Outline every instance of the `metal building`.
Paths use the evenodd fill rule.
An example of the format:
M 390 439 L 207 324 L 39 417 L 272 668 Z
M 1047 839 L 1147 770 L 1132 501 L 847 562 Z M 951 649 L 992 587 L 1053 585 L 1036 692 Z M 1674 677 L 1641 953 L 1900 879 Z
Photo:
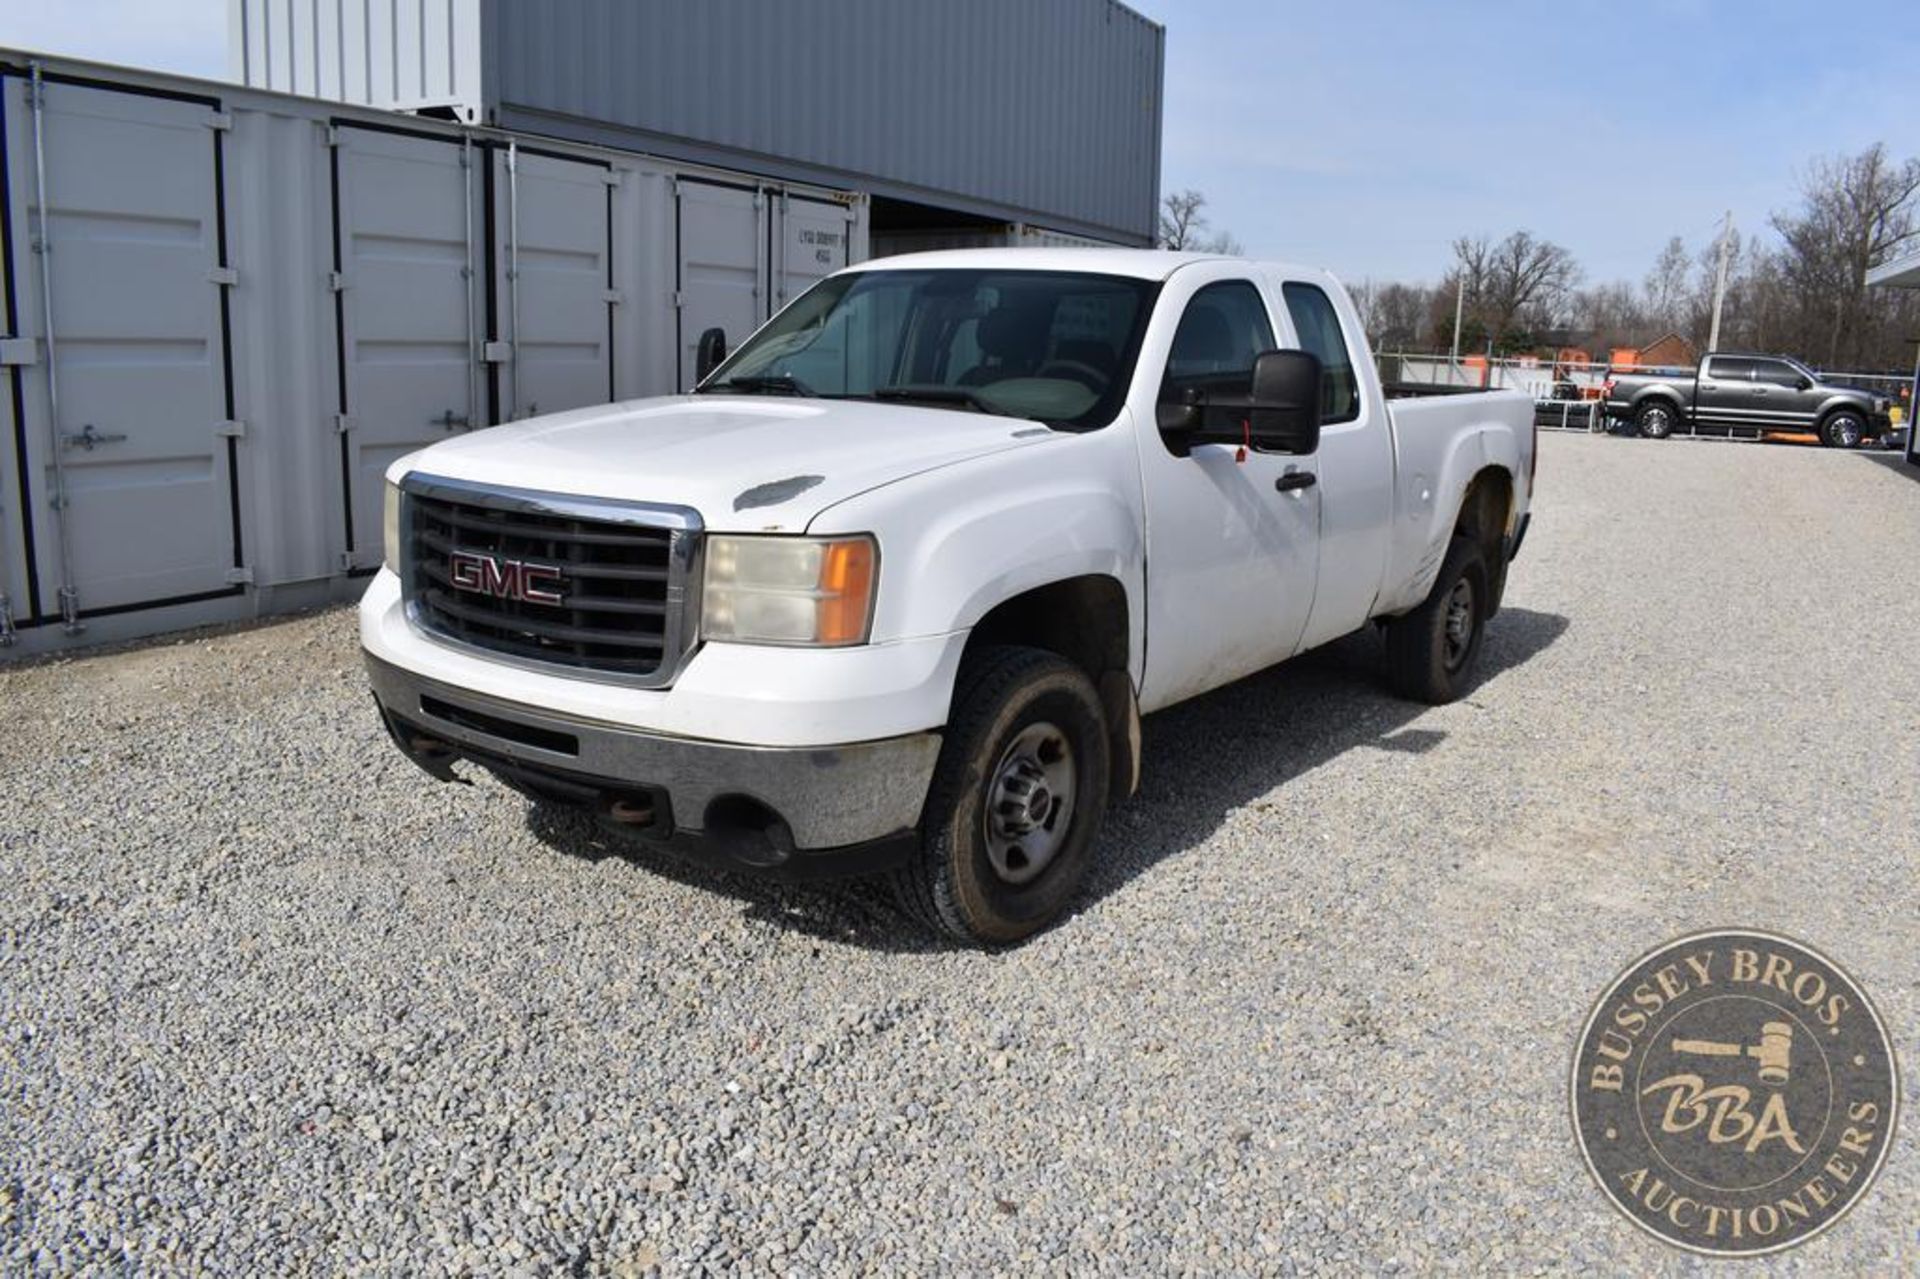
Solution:
M 0 50 L 0 654 L 50 650 L 349 599 L 381 559 L 381 475 L 394 458 L 449 434 L 534 414 L 681 389 L 691 383 L 697 335 L 716 325 L 737 341 L 820 276 L 870 254 L 939 244 L 1147 242 L 1157 200 L 1161 29 L 1111 0 L 971 0 L 934 6 L 870 0 L 230 0 L 234 85 Z
M 550 0 L 233 0 L 231 74 L 242 83 L 374 106 L 438 110 L 467 121 L 866 192 L 873 197 L 875 235 L 1014 225 L 1121 243 L 1148 245 L 1154 234 L 1159 181 L 1163 29 L 1113 0 Z

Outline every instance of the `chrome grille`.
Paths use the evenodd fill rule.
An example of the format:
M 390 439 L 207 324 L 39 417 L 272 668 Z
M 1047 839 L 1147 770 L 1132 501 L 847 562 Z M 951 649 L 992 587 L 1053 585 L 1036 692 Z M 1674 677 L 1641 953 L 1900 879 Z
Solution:
M 566 668 L 599 679 L 653 686 L 670 680 L 686 647 L 689 583 L 700 531 L 698 515 L 687 508 L 613 502 L 414 475 L 402 482 L 403 578 L 410 618 L 421 629 L 446 640 L 522 663 Z

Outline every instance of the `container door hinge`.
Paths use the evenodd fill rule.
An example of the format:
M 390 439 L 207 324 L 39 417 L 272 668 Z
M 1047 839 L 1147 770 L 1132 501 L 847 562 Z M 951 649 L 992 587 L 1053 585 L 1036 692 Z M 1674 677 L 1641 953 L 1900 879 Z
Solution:
M 206 122 L 208 127 L 217 131 L 230 131 L 233 126 L 233 118 L 230 113 L 222 111 L 211 112 Z
M 336 293 L 345 291 L 349 286 L 345 275 L 338 271 L 329 271 L 327 278 L 328 290 Z
M 683 308 L 686 304 L 686 297 L 683 291 L 676 290 L 672 294 L 672 305 L 677 309 Z
M 38 362 L 38 341 L 33 338 L 0 338 L 0 367 L 30 365 Z
M 216 438 L 241 439 L 246 436 L 246 426 L 244 421 L 238 420 L 226 420 L 217 424 L 214 431 Z
M 621 185 L 623 174 L 618 171 L 610 168 L 602 171 L 602 180 L 608 187 L 617 187 Z
M 349 573 L 361 569 L 377 567 L 381 562 L 381 552 L 377 549 L 372 550 L 351 552 L 341 552 L 338 558 L 340 572 Z
M 344 435 L 349 433 L 357 428 L 357 421 L 351 416 L 344 413 L 337 413 L 331 416 L 332 428 L 335 434 Z
M 616 289 L 607 289 L 602 292 L 602 299 L 606 304 L 618 306 L 622 304 L 624 300 L 622 292 Z
M 513 358 L 513 347 L 511 342 L 503 341 L 489 341 L 483 344 L 482 353 L 483 361 L 489 363 L 503 363 L 510 362 Z
M 224 581 L 231 585 L 251 585 L 254 581 L 254 573 L 250 567 L 241 566 L 228 569 L 224 576 Z
M 0 647 L 12 647 L 16 640 L 16 630 L 10 598 L 3 593 L 0 593 Z
M 328 124 L 325 129 L 325 144 L 331 148 L 336 148 L 342 145 L 342 136 L 337 125 Z
M 236 268 L 223 266 L 211 269 L 207 272 L 209 281 L 219 286 L 226 287 L 235 287 L 238 283 L 238 273 Z

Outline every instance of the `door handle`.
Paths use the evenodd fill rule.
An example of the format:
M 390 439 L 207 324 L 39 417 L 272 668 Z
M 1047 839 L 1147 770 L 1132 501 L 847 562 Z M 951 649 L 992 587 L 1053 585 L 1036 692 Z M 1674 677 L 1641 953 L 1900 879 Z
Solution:
M 67 449 L 78 449 L 90 452 L 98 446 L 123 442 L 127 440 L 127 435 L 120 433 L 99 433 L 93 424 L 89 423 L 84 426 L 82 431 L 77 433 L 65 433 L 61 437 L 63 447 Z
M 1317 475 L 1312 472 L 1290 470 L 1275 480 L 1275 489 L 1279 492 L 1286 492 L 1310 488 L 1317 483 Z

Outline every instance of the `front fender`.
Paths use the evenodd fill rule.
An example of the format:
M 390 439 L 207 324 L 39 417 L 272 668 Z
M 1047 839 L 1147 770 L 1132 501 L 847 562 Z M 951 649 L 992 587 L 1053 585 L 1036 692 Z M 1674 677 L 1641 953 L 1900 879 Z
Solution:
M 873 632 L 876 642 L 970 630 L 994 606 L 1025 591 L 1072 577 L 1103 574 L 1120 582 L 1128 600 L 1130 666 L 1137 681 L 1144 638 L 1143 576 L 1144 546 L 1137 473 L 1125 434 L 1117 425 L 1088 435 L 1062 435 L 1033 448 L 980 458 L 912 476 L 830 507 L 811 523 L 809 533 L 871 532 L 879 539 L 881 568 Z

